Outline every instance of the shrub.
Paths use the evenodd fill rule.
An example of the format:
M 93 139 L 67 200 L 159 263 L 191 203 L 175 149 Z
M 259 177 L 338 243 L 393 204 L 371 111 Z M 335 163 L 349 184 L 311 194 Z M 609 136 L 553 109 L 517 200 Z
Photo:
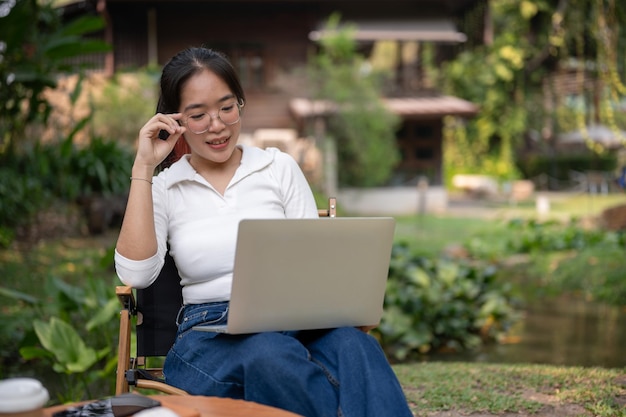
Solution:
M 8 338 L 3 338 L 3 361 L 25 365 L 40 378 L 44 379 L 53 396 L 60 402 L 77 401 L 108 395 L 113 391 L 115 366 L 117 362 L 116 350 L 117 342 L 116 331 L 119 323 L 114 319 L 119 313 L 119 304 L 110 281 L 87 274 L 79 286 L 74 286 L 54 276 L 49 276 L 45 285 L 47 294 L 45 298 L 34 297 L 27 294 L 0 287 L 0 295 L 9 299 L 0 328 L 0 334 L 12 335 Z M 11 376 L 12 370 L 7 367 L 5 377 Z M 14 357 L 18 347 L 21 358 Z M 49 370 L 53 370 L 56 375 L 49 375 Z
M 381 324 L 376 331 L 387 354 L 395 360 L 405 360 L 430 352 L 446 349 L 458 351 L 475 348 L 486 342 L 498 340 L 517 319 L 510 287 L 500 284 L 496 278 L 496 269 L 490 265 L 482 267 L 463 262 L 441 258 L 433 260 L 414 255 L 406 244 L 400 243 L 393 247 L 387 291 L 385 299 L 385 310 Z
M 11 167 L 2 167 L 0 170 L 0 177 L 2 177 L 0 184 L 0 247 L 7 247 L 11 242 L 13 238 L 15 228 L 25 223 L 40 209 L 48 202 L 51 196 L 40 179 L 31 175 L 17 171 Z
M 505 259 L 518 254 L 525 255 L 523 264 L 502 265 L 526 293 L 531 288 L 538 289 L 541 293 L 556 294 L 567 292 L 579 293 L 588 299 L 623 307 L 626 298 L 626 286 L 623 279 L 623 271 L 626 266 L 626 258 L 623 253 L 626 248 L 626 231 L 608 231 L 597 228 L 585 228 L 575 219 L 566 223 L 555 221 L 540 222 L 533 219 L 513 219 L 506 225 L 510 232 L 498 245 L 499 249 L 497 256 Z M 495 258 L 491 250 L 494 246 L 492 240 L 475 238 L 464 244 L 468 252 L 474 259 Z
M 588 171 L 602 171 L 609 172 L 614 171 L 617 167 L 617 158 L 615 154 L 609 154 L 599 155 L 588 152 L 587 153 L 562 155 L 533 155 L 517 161 L 517 165 L 525 178 L 536 178 L 542 175 L 548 175 L 559 180 L 566 181 L 571 179 L 570 172 L 575 171 L 581 172 Z
M 56 199 L 72 203 L 94 196 L 126 194 L 128 187 L 129 170 L 132 165 L 133 155 L 132 151 L 117 142 L 104 140 L 98 137 L 92 139 L 87 145 L 80 147 L 74 144 L 71 135 L 60 143 L 38 144 L 23 152 L 15 152 L 11 155 L 3 155 L 1 159 L 2 166 L 0 170 L 3 180 L 0 184 L 0 247 L 6 247 L 10 244 L 16 227 L 28 223 L 38 211 L 43 209 Z
M 138 71 L 134 73 L 119 74 L 105 85 L 100 96 L 93 98 L 94 115 L 93 120 L 93 131 L 98 136 L 126 144 L 134 144 L 139 131 L 145 122 L 155 114 L 155 104 L 158 98 L 158 74 L 154 74 L 149 71 Z
M 594 245 L 604 240 L 606 236 L 605 232 L 599 229 L 591 230 L 585 230 L 577 224 L 577 219 L 573 219 L 566 224 L 554 220 L 542 222 L 532 219 L 513 219 L 508 224 L 508 228 L 511 230 L 510 237 L 507 242 L 507 248 L 510 253 L 528 253 L 538 251 L 555 251 L 573 249 L 582 249 L 589 246 Z

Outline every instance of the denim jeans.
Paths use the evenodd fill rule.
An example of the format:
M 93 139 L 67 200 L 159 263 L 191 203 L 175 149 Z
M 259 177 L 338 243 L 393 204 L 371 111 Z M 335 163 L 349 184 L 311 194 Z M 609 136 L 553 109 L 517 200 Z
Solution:
M 401 387 L 376 339 L 360 330 L 351 327 L 323 330 L 288 332 L 271 332 L 241 335 L 228 335 L 190 330 L 193 326 L 203 323 L 225 323 L 227 319 L 228 302 L 186 306 L 180 317 L 177 338 L 165 361 L 164 372 L 167 383 L 185 390 L 191 394 L 243 399 L 280 408 L 308 417 L 329 417 L 333 416 L 356 417 L 412 417 Z

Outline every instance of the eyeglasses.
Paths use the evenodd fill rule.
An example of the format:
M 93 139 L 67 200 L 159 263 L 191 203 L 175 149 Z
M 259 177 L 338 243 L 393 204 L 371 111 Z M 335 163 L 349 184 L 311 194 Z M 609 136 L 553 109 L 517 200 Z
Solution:
M 240 103 L 233 103 L 220 108 L 216 115 L 212 115 L 208 113 L 203 113 L 191 114 L 185 117 L 184 122 L 185 126 L 194 134 L 201 134 L 208 131 L 214 119 L 219 119 L 224 125 L 233 125 L 240 121 L 241 109 L 244 105 L 243 101 Z

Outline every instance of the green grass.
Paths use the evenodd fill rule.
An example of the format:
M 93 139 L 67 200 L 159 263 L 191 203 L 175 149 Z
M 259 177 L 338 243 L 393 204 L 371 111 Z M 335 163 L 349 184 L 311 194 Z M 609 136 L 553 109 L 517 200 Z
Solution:
M 626 369 L 613 369 L 547 366 L 543 365 L 511 365 L 453 362 L 420 363 L 395 365 L 394 369 L 404 389 L 412 409 L 418 416 L 441 412 L 454 412 L 446 415 L 466 415 L 475 413 L 532 415 L 542 411 L 554 416 L 581 415 L 604 417 L 626 416 Z
M 488 236 L 494 239 L 505 236 L 506 230 L 505 223 L 502 221 L 479 218 L 461 218 L 431 215 L 422 216 L 402 216 L 396 217 L 396 224 L 395 237 L 396 241 L 406 241 L 417 254 L 430 257 L 439 255 L 444 249 L 458 246 L 477 236 Z
M 431 214 L 419 216 L 395 216 L 396 224 L 395 237 L 397 241 L 407 241 L 419 255 L 432 256 L 440 254 L 443 250 L 465 244 L 477 239 L 482 240 L 481 244 L 489 244 L 490 248 L 485 248 L 482 252 L 493 252 L 496 257 L 502 249 L 501 245 L 511 232 L 506 226 L 509 221 L 516 218 L 565 221 L 586 218 L 595 221 L 604 209 L 626 203 L 626 194 L 593 195 L 579 194 L 554 194 L 547 194 L 550 201 L 550 211 L 544 218 L 538 215 L 534 201 L 527 201 L 515 205 L 500 201 L 479 201 L 474 204 L 480 208 L 488 208 L 490 213 L 488 218 L 478 212 L 473 215 L 471 207 L 463 217 L 457 217 L 445 213 L 437 215 Z
M 574 218 L 591 217 L 599 215 L 604 209 L 618 205 L 626 204 L 626 194 L 612 194 L 604 195 L 582 194 L 554 193 L 538 193 L 538 195 L 543 195 L 548 199 L 550 209 L 545 218 L 548 219 L 565 219 Z M 498 218 L 526 217 L 538 217 L 537 209 L 535 200 L 529 200 L 515 205 L 502 203 L 492 205 Z

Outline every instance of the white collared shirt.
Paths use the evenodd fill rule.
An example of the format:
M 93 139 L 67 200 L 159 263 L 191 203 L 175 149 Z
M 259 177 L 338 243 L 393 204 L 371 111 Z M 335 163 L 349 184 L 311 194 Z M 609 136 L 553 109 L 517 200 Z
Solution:
M 138 261 L 127 259 L 115 251 L 115 265 L 118 276 L 124 284 L 137 288 L 146 288 L 156 279 L 163 265 L 168 242 L 170 250 L 178 268 L 183 288 L 183 300 L 185 304 L 194 304 L 229 300 L 238 224 L 243 218 L 309 218 L 318 216 L 314 198 L 306 179 L 295 160 L 289 155 L 274 148 L 262 149 L 238 144 L 242 150 L 241 163 L 222 196 L 189 164 L 189 154 L 183 157 L 169 168 L 154 176 L 152 189 L 156 232 L 158 244 L 158 253 L 148 259 Z

